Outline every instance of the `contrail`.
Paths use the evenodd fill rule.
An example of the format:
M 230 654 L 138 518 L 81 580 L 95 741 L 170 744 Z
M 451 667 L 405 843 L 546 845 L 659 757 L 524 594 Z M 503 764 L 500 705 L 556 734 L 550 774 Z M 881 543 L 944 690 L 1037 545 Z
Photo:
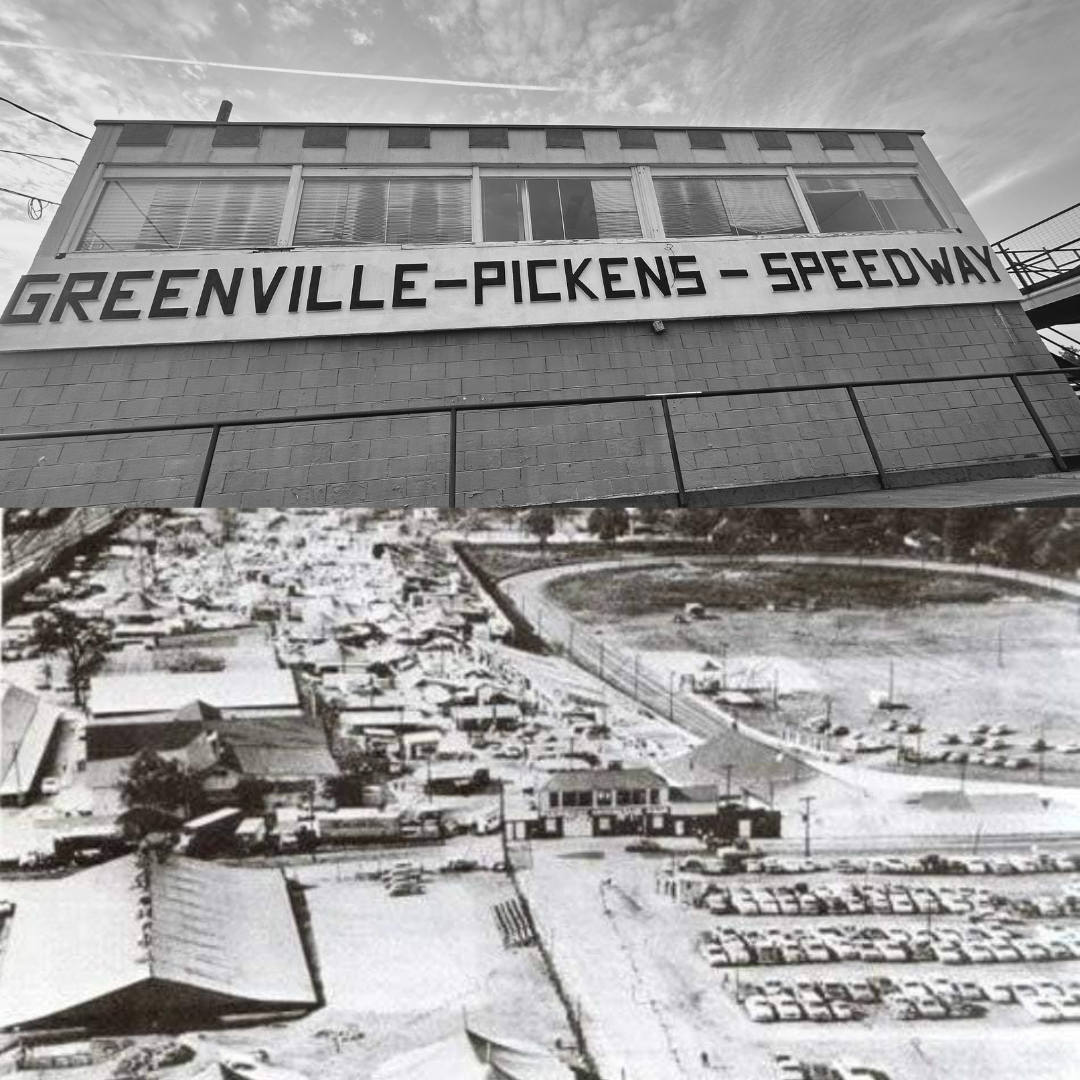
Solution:
M 490 89 L 560 92 L 573 88 L 568 86 L 498 83 L 350 72 L 284 68 L 267 66 L 100 51 L 23 42 L 0 40 L 0 46 L 25 49 L 35 51 L 46 51 L 160 63 L 221 68 L 281 74 L 328 77 Z

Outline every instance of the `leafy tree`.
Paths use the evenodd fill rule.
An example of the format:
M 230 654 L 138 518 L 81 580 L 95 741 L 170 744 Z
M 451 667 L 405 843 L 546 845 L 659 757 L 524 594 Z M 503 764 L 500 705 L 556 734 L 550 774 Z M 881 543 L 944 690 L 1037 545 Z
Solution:
M 708 536 L 716 527 L 720 521 L 722 514 L 721 510 L 709 508 L 691 508 L 678 511 L 673 515 L 673 521 L 676 529 L 685 535 L 698 539 Z
M 173 673 L 212 672 L 220 672 L 224 670 L 226 665 L 224 658 L 219 655 L 195 650 L 181 649 L 175 651 L 175 655 L 167 658 L 164 664 L 166 670 Z
M 629 527 L 629 517 L 626 509 L 619 507 L 598 507 L 590 513 L 587 523 L 587 529 L 589 533 L 597 536 L 602 542 L 611 545 L 621 536 L 625 535 Z
M 665 509 L 658 507 L 647 507 L 641 509 L 638 515 L 638 520 L 641 526 L 654 530 L 659 530 L 668 524 L 669 518 L 668 513 Z
M 146 749 L 140 752 L 131 763 L 120 785 L 121 798 L 127 807 L 149 807 L 186 816 L 201 796 L 201 787 L 197 779 L 186 766 L 175 760 L 165 758 L 153 750 Z
M 62 653 L 68 661 L 68 677 L 73 689 L 75 706 L 84 706 L 91 677 L 104 667 L 106 650 L 113 636 L 110 624 L 104 620 L 84 617 L 67 608 L 58 607 L 35 618 L 32 627 L 31 644 L 39 653 Z
M 537 537 L 540 547 L 544 549 L 549 538 L 554 533 L 556 524 L 554 511 L 547 507 L 534 507 L 525 514 L 523 521 L 525 529 Z

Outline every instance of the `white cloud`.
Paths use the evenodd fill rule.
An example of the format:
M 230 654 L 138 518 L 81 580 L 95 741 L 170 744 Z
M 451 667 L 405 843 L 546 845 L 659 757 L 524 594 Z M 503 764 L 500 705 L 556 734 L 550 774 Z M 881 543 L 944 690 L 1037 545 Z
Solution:
M 352 43 L 357 46 L 364 46 L 372 43 L 373 37 L 367 33 L 355 28 L 348 28 L 347 34 Z

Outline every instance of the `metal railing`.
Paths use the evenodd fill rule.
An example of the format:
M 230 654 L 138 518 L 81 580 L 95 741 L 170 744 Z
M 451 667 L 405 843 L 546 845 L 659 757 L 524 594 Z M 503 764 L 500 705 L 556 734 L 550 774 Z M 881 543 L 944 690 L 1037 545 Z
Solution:
M 994 245 L 994 250 L 1002 259 L 1025 295 L 1073 277 L 1080 276 L 1080 202 L 1064 210 L 1003 239 Z
M 1069 469 L 1020 379 L 1080 374 L 1080 366 L 958 375 L 910 377 L 900 379 L 839 381 L 706 391 L 685 391 L 669 393 L 535 399 L 461 404 L 440 404 L 386 409 L 307 413 L 283 416 L 83 428 L 0 433 L 0 442 L 77 439 L 200 431 L 211 432 L 192 506 L 202 507 L 221 429 L 387 419 L 447 413 L 449 422 L 448 506 L 457 506 L 457 442 L 460 413 L 579 407 L 648 402 L 658 402 L 662 412 L 677 489 L 677 506 L 687 506 L 687 496 L 670 408 L 670 402 L 839 390 L 845 391 L 872 459 L 881 489 L 890 489 L 889 470 L 884 466 L 856 389 L 1004 380 L 1012 385 L 1038 431 L 1059 472 Z

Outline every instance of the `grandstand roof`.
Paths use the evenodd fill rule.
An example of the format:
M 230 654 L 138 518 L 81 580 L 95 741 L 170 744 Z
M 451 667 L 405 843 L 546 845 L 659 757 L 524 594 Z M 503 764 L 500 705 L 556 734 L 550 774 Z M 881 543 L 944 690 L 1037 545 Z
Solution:
M 225 712 L 240 710 L 297 710 L 300 706 L 292 673 L 287 670 L 260 669 L 248 671 L 120 674 L 96 676 L 91 682 L 90 703 L 95 720 L 128 718 L 143 714 L 173 713 L 196 700 Z
M 0 1028 L 37 1025 L 57 1016 L 71 1023 L 83 1009 L 101 1011 L 108 999 L 137 987 L 143 996 L 158 982 L 184 988 L 188 1001 L 204 998 L 210 1008 L 237 1013 L 247 1006 L 261 1009 L 310 1007 L 318 1003 L 281 871 L 238 869 L 175 856 L 147 858 L 143 873 L 138 856 L 122 857 L 63 879 L 26 884 L 16 906 L 7 947 L 0 959 Z
M 0 681 L 0 758 L 0 797 L 24 798 L 31 790 L 41 767 L 61 711 L 37 695 L 12 684 Z

